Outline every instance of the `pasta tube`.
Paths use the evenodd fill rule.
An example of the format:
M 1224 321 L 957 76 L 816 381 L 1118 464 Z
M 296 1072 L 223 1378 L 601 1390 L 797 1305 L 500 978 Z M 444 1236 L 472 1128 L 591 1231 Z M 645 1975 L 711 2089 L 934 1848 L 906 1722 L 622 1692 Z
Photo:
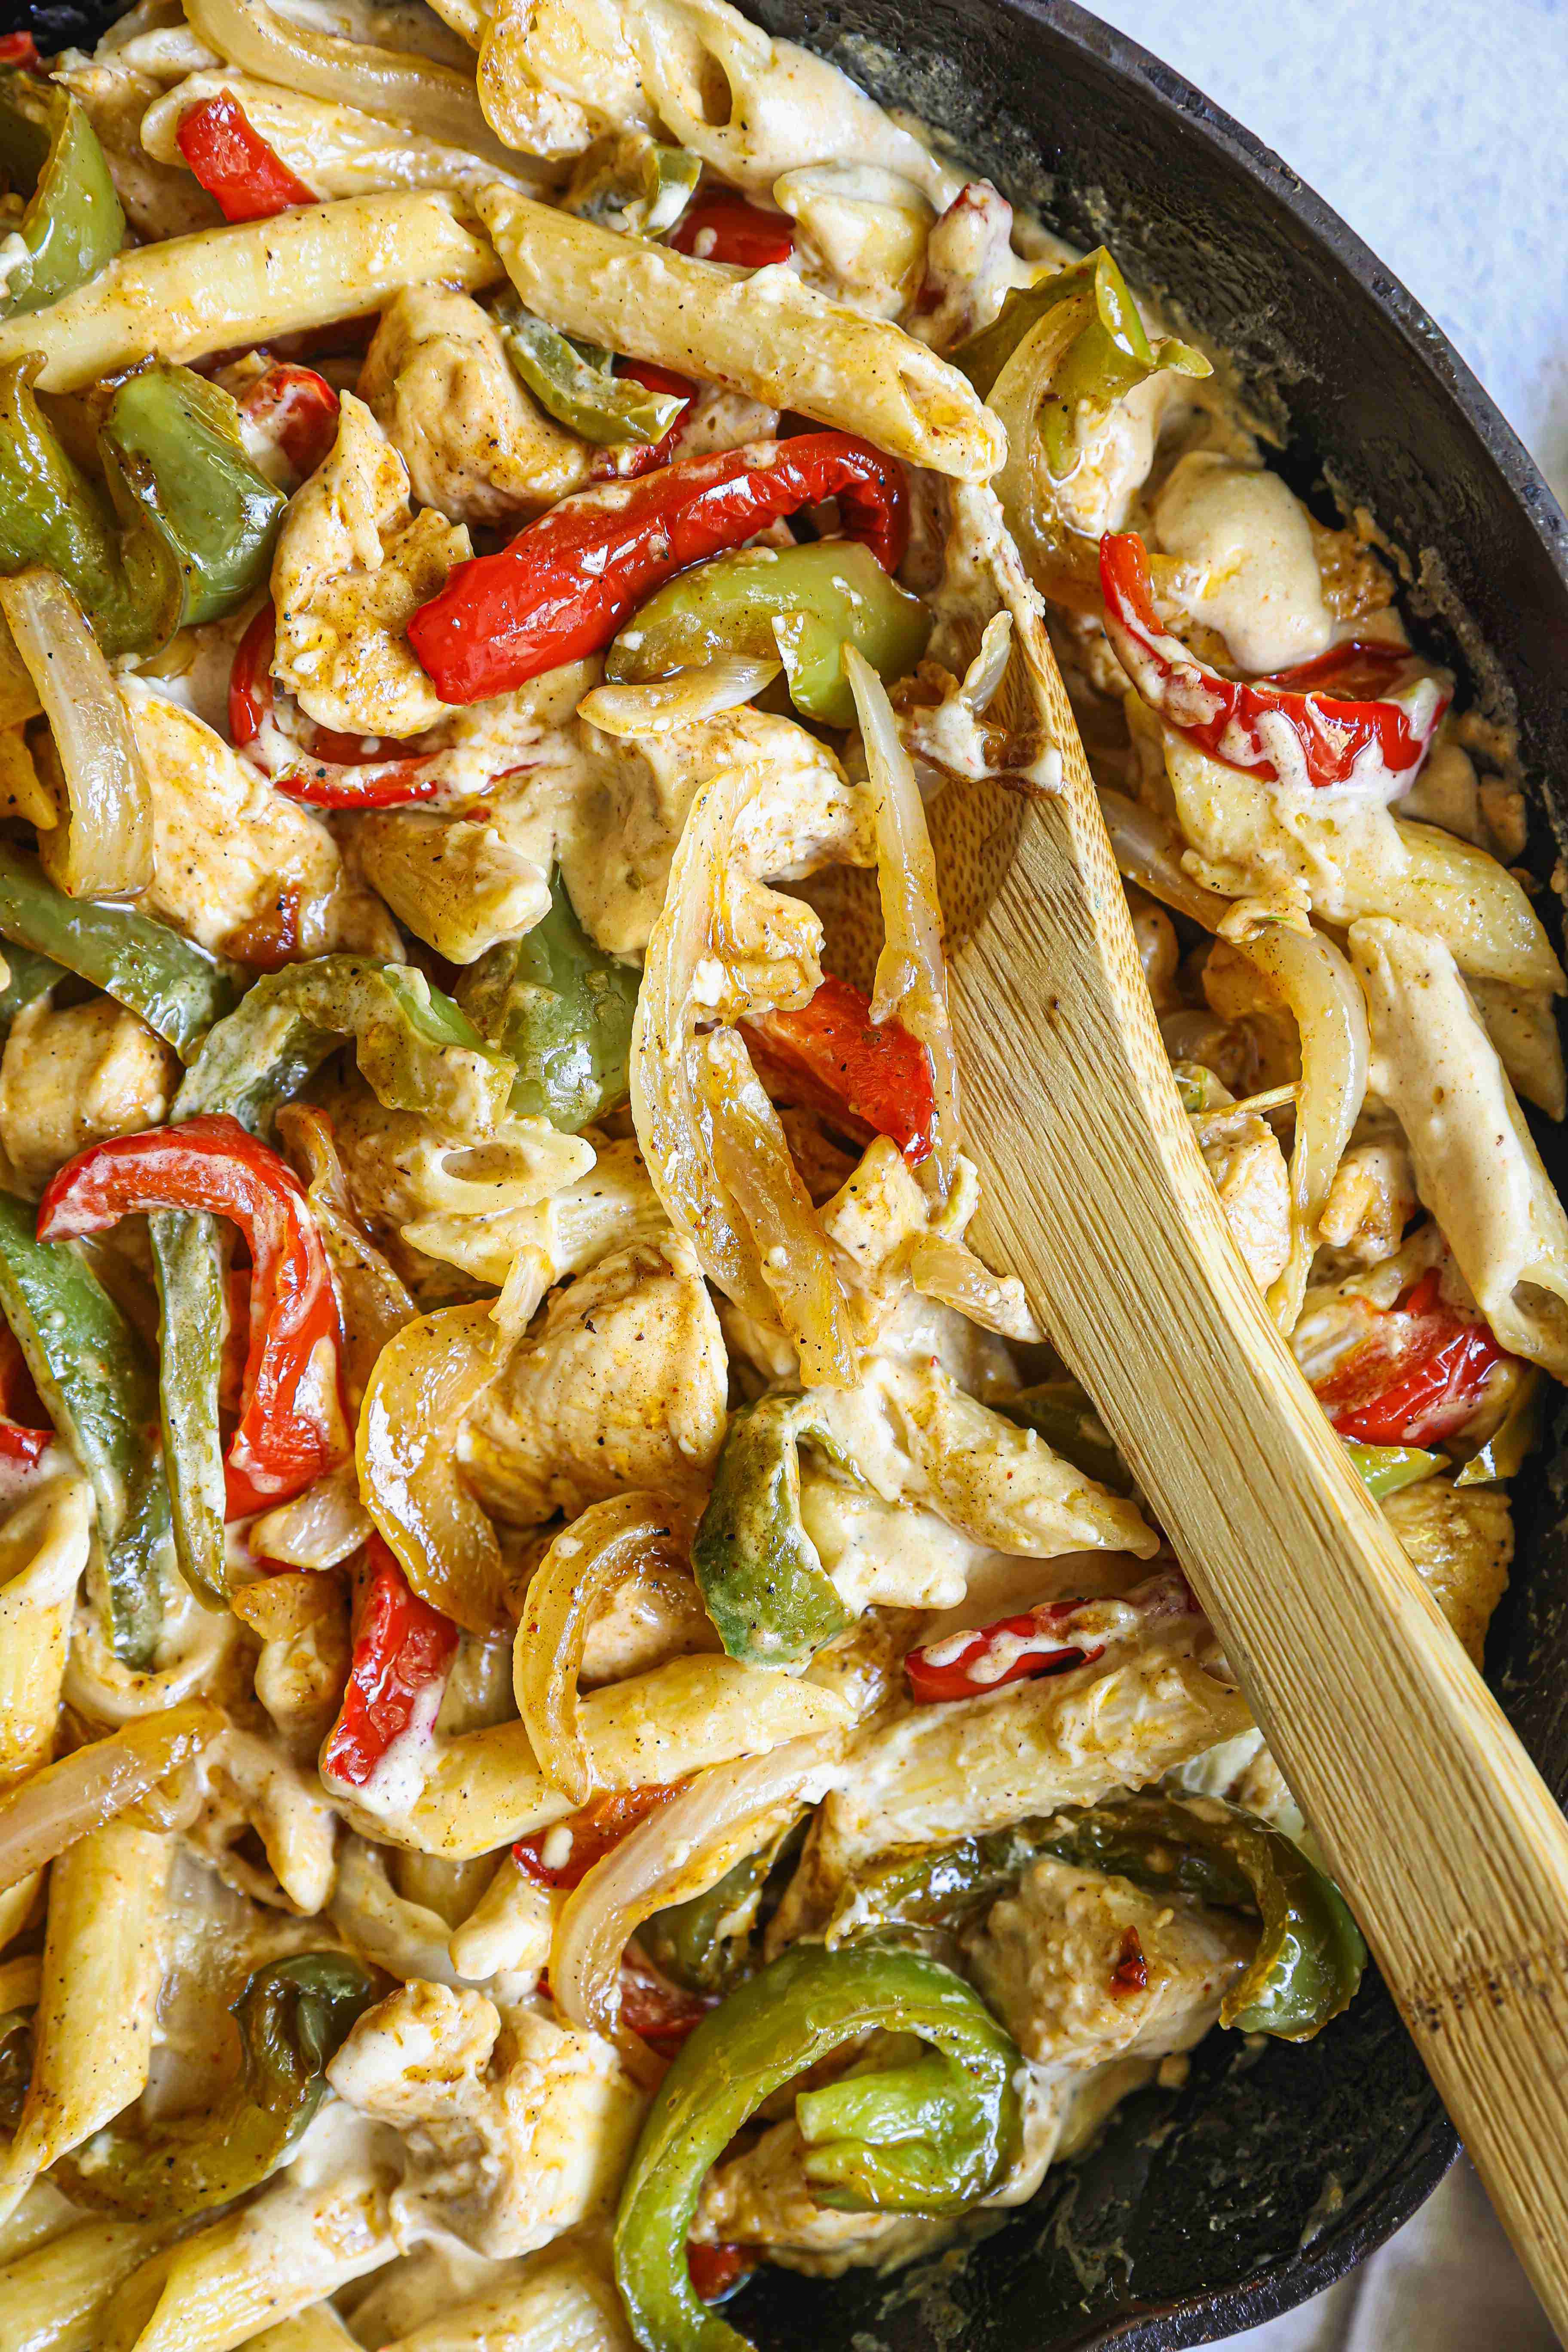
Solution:
M 578 1701 L 578 1728 L 595 1785 L 611 1789 L 679 1780 L 711 1765 L 767 1752 L 805 1734 L 833 1729 L 845 1720 L 846 1706 L 833 1693 L 787 1675 L 711 1655 L 679 1657 L 630 1680 L 586 1694 Z M 574 1806 L 540 1771 L 521 1722 L 510 1722 L 453 1739 L 441 1751 L 416 1802 L 405 1818 L 372 1823 L 373 1832 L 415 1849 L 460 1859 L 485 1853 L 564 1817 Z
M 13 1511 L 0 1530 L 0 1784 L 20 1778 L 47 1762 L 51 1754 L 76 1587 L 87 1563 L 90 1539 L 90 1490 L 83 1479 L 56 1479 Z
M 393 2340 L 385 2352 L 473 2352 L 474 2347 L 494 2347 L 494 2352 L 633 2352 L 633 2341 L 613 2285 L 576 2254 L 535 2270 L 521 2280 L 509 2280 L 485 2289 Z
M 45 391 L 72 391 L 132 366 L 145 356 L 153 320 L 162 357 L 178 362 L 322 325 L 379 308 L 407 284 L 438 280 L 473 289 L 493 283 L 502 274 L 489 247 L 464 226 L 456 199 L 445 193 L 425 191 L 356 197 L 287 212 L 267 220 L 204 231 L 122 253 L 90 282 L 43 311 L 0 325 L 0 366 L 31 352 L 43 357 L 37 387 Z
M 1419 1198 L 1439 1224 L 1478 1304 L 1502 1345 L 1568 1380 L 1568 1221 L 1528 1132 L 1515 1095 L 1448 948 L 1407 925 L 1388 919 L 1353 923 L 1348 935 L 1352 960 L 1366 993 L 1372 1038 L 1372 1088 L 1391 1107 L 1405 1132 Z
M 163 2232 L 158 2224 L 114 2220 L 95 2220 L 73 2229 L 0 2267 L 0 2347 L 10 2352 L 98 2352 L 100 2326 L 123 2280 L 155 2249 Z
M 742 279 L 713 265 L 614 233 L 497 185 L 480 192 L 474 200 L 525 306 L 553 325 L 638 359 L 724 384 L 773 406 L 859 436 L 910 463 L 965 480 L 984 481 L 1000 466 L 1006 451 L 1001 427 L 959 373 L 888 321 L 872 320 L 809 290 L 786 267 L 770 267 Z
M 53 1867 L 33 2071 L 20 2126 L 0 2170 L 0 2219 L 13 2210 L 37 2175 L 137 2098 L 147 2082 L 162 1964 L 157 1932 L 174 1847 L 169 1839 L 115 1822 L 89 1833 L 57 1861 Z

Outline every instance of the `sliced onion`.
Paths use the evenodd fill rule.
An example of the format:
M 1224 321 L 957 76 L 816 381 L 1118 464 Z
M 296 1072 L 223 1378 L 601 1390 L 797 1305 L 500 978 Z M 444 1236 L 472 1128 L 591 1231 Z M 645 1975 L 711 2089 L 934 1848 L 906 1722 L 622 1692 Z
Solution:
M 1370 1047 L 1367 1012 L 1360 983 L 1342 952 L 1316 930 L 1304 933 L 1278 923 L 1267 923 L 1231 942 L 1287 1003 L 1298 1024 L 1301 1066 L 1290 1166 L 1291 1244 L 1288 1264 L 1267 1294 L 1270 1312 L 1287 1335 L 1296 1325 L 1318 1243 L 1318 1230 L 1337 1171 L 1366 1096 Z
M 361 1547 L 374 1531 L 374 1523 L 361 1503 L 356 1465 L 351 1461 L 338 1466 L 288 1502 L 253 1521 L 247 1530 L 247 1544 L 254 1556 L 303 1570 L 322 1570 L 339 1564 Z
M 379 1355 L 387 1342 L 418 1316 L 418 1308 L 405 1285 L 366 1233 L 356 1213 L 336 1147 L 331 1122 L 322 1112 L 307 1105 L 287 1104 L 279 1110 L 277 1129 L 307 1187 L 307 1199 L 322 1236 L 344 1312 L 346 1343 L 342 1358 L 352 1406 L 357 1408 Z
M 783 665 L 776 660 L 731 656 L 644 684 L 606 684 L 592 689 L 578 706 L 578 716 L 601 731 L 620 738 L 675 732 L 750 702 L 781 674 Z
M 404 1328 L 381 1351 L 364 1397 L 355 1442 L 361 1500 L 419 1596 L 473 1634 L 487 1635 L 500 1619 L 506 1572 L 494 1527 L 461 1475 L 457 1437 L 467 1412 L 500 1369 L 497 1333 L 488 1300 L 438 1310 Z
M 1030 1344 L 1042 1342 L 1046 1336 L 1029 1307 L 1022 1285 L 1016 1276 L 997 1277 L 963 1243 L 945 1234 L 929 1233 L 917 1241 L 910 1255 L 909 1271 L 913 1288 L 921 1295 L 950 1306 L 968 1320 L 1012 1340 Z
M 377 117 L 406 125 L 488 159 L 510 177 L 516 163 L 510 152 L 497 142 L 484 117 L 473 77 L 415 54 L 386 49 L 322 33 L 276 14 L 263 0 L 191 0 L 185 14 L 194 30 L 226 60 L 280 87 L 345 104 Z
M 557 1917 L 549 1977 L 556 2003 L 577 2029 L 612 2037 L 638 2080 L 657 2083 L 665 2068 L 639 2037 L 620 2024 L 619 1971 L 626 1943 L 640 1924 L 662 1907 L 708 1890 L 744 1854 L 763 1844 L 790 1809 L 822 1794 L 837 1748 L 835 1735 L 812 1734 L 790 1742 L 760 1758 L 720 1766 L 700 1774 L 683 1793 L 643 1822 L 587 1873 Z
M 719 1028 L 703 1039 L 703 1087 L 710 1117 L 711 1146 L 717 1172 L 749 1232 L 781 1325 L 798 1350 L 802 1381 L 807 1387 L 851 1387 L 858 1373 L 850 1306 L 834 1266 L 826 1236 L 794 1161 L 776 1111 L 756 1075 L 744 1043 L 734 1029 Z
M 933 853 L 914 769 L 898 732 L 891 706 L 879 677 L 853 646 L 844 646 L 841 662 L 855 699 L 874 802 L 878 877 L 885 935 L 875 974 L 872 1017 L 878 1023 L 894 1016 L 925 1046 L 931 1061 L 934 1098 L 932 1165 L 944 1197 L 956 1174 L 960 1139 L 957 1060 L 949 1014 L 942 919 Z
M 1287 1334 L 1295 1327 L 1317 1243 L 1317 1230 L 1340 1162 L 1365 1097 L 1370 1045 L 1363 991 L 1342 953 L 1321 934 L 1268 922 L 1230 941 L 1288 1003 L 1298 1023 L 1302 1066 L 1290 1168 L 1291 1248 L 1286 1268 L 1268 1293 L 1270 1311 Z M 1158 817 L 1119 793 L 1103 791 L 1100 799 L 1121 872 L 1163 903 L 1215 932 L 1231 902 L 1196 883 L 1181 869 L 1179 844 Z
M 672 864 L 664 906 L 650 936 L 634 1021 L 630 1064 L 631 1104 L 637 1139 L 650 1180 L 670 1223 L 691 1241 L 706 1276 L 753 1320 L 771 1324 L 776 1308 L 752 1244 L 731 1208 L 714 1163 L 695 1042 L 698 1023 L 725 1012 L 803 1008 L 821 981 L 816 959 L 771 967 L 772 992 L 766 1006 L 745 1003 L 721 958 L 720 902 L 739 854 L 736 836 L 760 783 L 756 767 L 723 769 L 704 784 L 689 811 Z M 785 916 L 821 933 L 818 919 L 796 901 L 779 898 L 781 931 Z
M 513 1685 L 518 1708 L 544 1777 L 577 1805 L 584 1804 L 598 1784 L 579 1727 L 576 1687 L 588 1631 L 604 1601 L 637 1573 L 652 1551 L 667 1551 L 680 1525 L 679 1515 L 656 1495 L 631 1493 L 599 1502 L 583 1513 L 552 1542 L 530 1580 L 513 1651 Z
M 70 898 L 132 898 L 152 884 L 155 862 L 152 793 L 124 706 L 105 657 L 69 587 L 52 571 L 37 565 L 0 582 L 0 609 L 32 679 L 50 729 L 67 797 L 57 825 L 40 835 L 39 856 L 50 879 Z
M 39 1770 L 0 1799 L 0 1891 L 12 1885 L 150 1793 L 172 1771 L 199 1753 L 227 1728 L 223 1712 L 206 1701 L 195 1700 L 132 1724 L 110 1737 L 90 1743 Z

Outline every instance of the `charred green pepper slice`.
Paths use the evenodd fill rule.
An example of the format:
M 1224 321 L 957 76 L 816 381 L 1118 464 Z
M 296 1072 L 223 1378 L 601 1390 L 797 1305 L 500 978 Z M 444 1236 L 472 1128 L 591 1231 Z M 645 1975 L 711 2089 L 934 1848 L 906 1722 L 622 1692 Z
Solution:
M 506 352 L 518 376 L 549 415 L 595 446 L 610 446 L 628 443 L 650 445 L 661 440 L 687 404 L 683 396 L 649 391 L 633 377 L 616 378 L 613 372 L 614 354 L 599 347 L 576 343 L 522 308 L 514 297 L 503 297 L 491 313 Z
M 647 2119 L 625 2183 L 615 2234 L 616 2277 L 638 2340 L 663 2352 L 743 2352 L 744 2338 L 698 2298 L 687 2268 L 686 2240 L 702 2179 L 733 2135 L 772 2093 L 848 2041 L 878 2027 L 915 2035 L 933 2045 L 934 2056 L 881 2074 L 856 2075 L 797 2100 L 806 2177 L 819 2200 L 855 2210 L 945 2212 L 963 2210 L 996 2187 L 1022 2144 L 1017 2048 L 963 1979 L 921 1955 L 893 1949 L 837 1951 L 803 1943 L 788 1950 L 735 1991 L 697 2026 L 668 2074 Z
M 730 1657 L 774 1667 L 803 1664 L 849 1626 L 851 1615 L 825 1570 L 802 1519 L 798 1451 L 803 1438 L 826 1442 L 808 1397 L 777 1393 L 732 1413 L 716 1466 L 713 1485 L 692 1545 L 692 1565 L 706 1609 Z

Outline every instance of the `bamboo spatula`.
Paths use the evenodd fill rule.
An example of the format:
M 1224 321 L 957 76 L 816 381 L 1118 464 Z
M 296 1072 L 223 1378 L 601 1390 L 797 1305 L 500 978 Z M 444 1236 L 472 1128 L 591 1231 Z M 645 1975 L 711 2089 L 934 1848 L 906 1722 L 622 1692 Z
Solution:
M 953 837 L 943 841 L 953 1018 L 964 1078 L 968 1144 L 981 1170 L 995 1260 L 1020 1276 L 1055 1344 L 1081 1380 L 1150 1499 L 1352 1906 L 1423 2057 L 1559 2334 L 1568 2343 L 1568 1827 L 1517 1738 L 1344 1458 L 1237 1255 L 1177 1096 L 1067 693 L 988 492 L 961 492 L 1015 630 L 1000 715 L 1013 730 L 1043 729 L 1062 757 L 1064 789 L 1042 800 L 949 787 Z

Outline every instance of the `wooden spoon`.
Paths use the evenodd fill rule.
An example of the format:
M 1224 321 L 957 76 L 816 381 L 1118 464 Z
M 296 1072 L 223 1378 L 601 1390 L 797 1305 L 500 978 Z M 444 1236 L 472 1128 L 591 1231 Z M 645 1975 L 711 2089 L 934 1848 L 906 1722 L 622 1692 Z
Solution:
M 1359 1481 L 1272 1322 L 1231 1238 L 1176 1093 L 1068 697 L 989 493 L 958 492 L 1014 625 L 1014 653 L 994 716 L 1015 731 L 1044 730 L 1063 763 L 1059 794 L 1029 800 L 994 785 L 949 788 L 933 808 L 949 929 L 952 1006 L 972 1151 L 984 1179 L 988 1247 L 1021 1278 L 1055 1343 L 1089 1392 L 1166 1529 L 1560 2336 L 1568 2343 L 1568 1827 L 1528 1756 Z

